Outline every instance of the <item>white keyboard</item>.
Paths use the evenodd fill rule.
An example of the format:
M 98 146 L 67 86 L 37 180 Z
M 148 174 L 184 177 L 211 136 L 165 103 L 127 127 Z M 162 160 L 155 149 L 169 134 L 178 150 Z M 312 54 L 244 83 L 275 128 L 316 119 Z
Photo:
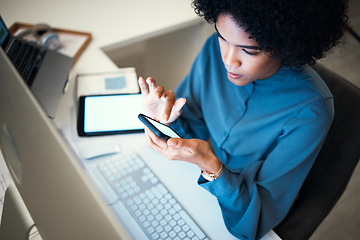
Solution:
M 103 161 L 98 164 L 97 168 L 112 188 L 145 233 L 151 239 L 184 239 L 188 240 L 209 239 L 192 218 L 183 208 L 141 158 L 135 153 L 128 153 L 126 154 L 119 154 Z

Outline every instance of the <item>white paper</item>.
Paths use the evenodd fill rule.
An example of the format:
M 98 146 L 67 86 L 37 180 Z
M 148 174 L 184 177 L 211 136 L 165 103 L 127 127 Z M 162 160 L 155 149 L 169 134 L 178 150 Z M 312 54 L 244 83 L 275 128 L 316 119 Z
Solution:
M 10 184 L 13 181 L 6 165 L 2 154 L 0 150 L 0 217 L 1 217 L 4 203 L 5 196 L 5 192 L 7 188 Z M 1 222 L 1 218 L 0 219 L 0 224 Z
M 78 74 L 77 79 L 77 97 L 83 96 L 94 95 L 119 94 L 124 93 L 138 93 L 140 89 L 139 89 L 137 81 L 137 76 L 135 68 L 128 67 L 130 68 L 120 68 L 114 72 L 100 73 Z

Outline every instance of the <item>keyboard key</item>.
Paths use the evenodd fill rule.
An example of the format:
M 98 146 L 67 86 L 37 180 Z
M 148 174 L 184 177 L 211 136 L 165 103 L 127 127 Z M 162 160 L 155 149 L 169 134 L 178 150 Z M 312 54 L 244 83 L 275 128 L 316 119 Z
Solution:
M 146 217 L 148 221 L 153 221 L 155 219 L 154 215 L 149 215 Z
M 149 226 L 151 225 L 150 222 L 146 221 L 144 221 L 143 224 L 145 228 L 151 227 Z
M 153 227 L 157 227 L 159 224 L 160 223 L 156 220 L 153 220 L 151 223 L 151 224 Z
M 153 227 L 149 227 L 148 229 L 147 227 L 147 231 L 151 234 L 155 232 L 155 229 Z
M 169 192 L 167 190 L 164 186 L 165 185 L 159 184 L 156 185 L 156 186 L 160 192 L 164 195 Z
M 187 236 L 191 238 L 195 235 L 193 231 L 191 231 L 191 230 L 187 232 Z
M 156 227 L 156 231 L 159 233 L 163 232 L 163 227 L 159 225 Z
M 153 191 L 148 190 L 147 189 L 145 193 L 149 199 L 151 199 L 155 198 L 155 195 L 151 192 Z
M 174 206 L 174 209 L 177 211 L 179 211 L 183 208 L 179 205 L 181 204 L 176 203 Z
M 156 187 L 152 187 L 154 188 L 151 188 L 152 193 L 154 194 L 156 198 L 161 199 L 163 196 L 164 195 L 160 193 Z
M 182 228 L 184 232 L 188 232 L 190 228 L 189 226 L 185 224 L 185 226 L 184 224 Z
M 164 239 L 169 235 L 164 231 L 160 233 L 160 237 L 163 239 Z
M 169 236 L 172 240 L 176 235 L 176 234 L 173 230 L 169 232 Z
M 178 236 L 182 239 L 186 237 L 186 233 L 182 231 L 180 232 L 179 232 Z
M 174 227 L 174 231 L 177 233 L 181 231 L 181 227 L 177 225 L 177 226 Z
M 160 237 L 160 235 L 156 232 L 155 232 L 151 235 L 153 239 L 159 239 Z

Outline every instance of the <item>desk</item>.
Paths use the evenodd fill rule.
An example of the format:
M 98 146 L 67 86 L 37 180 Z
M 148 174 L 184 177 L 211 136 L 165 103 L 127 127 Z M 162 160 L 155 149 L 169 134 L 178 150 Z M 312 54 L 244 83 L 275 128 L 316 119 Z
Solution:
M 191 1 L 177 0 L 156 0 L 152 1 L 138 0 L 131 1 L 113 0 L 106 0 L 91 2 L 83 0 L 75 1 L 66 0 L 49 3 L 43 0 L 37 0 L 24 2 L 20 0 L 13 0 L 2 3 L 1 15 L 9 26 L 18 21 L 31 23 L 46 22 L 55 27 L 91 32 L 93 36 L 93 40 L 75 65 L 70 75 L 70 88 L 61 101 L 55 122 L 59 128 L 67 128 L 73 130 L 75 122 L 74 105 L 75 78 L 78 73 L 112 71 L 118 67 L 104 54 L 103 50 L 109 51 L 124 45 L 124 43 L 134 41 L 167 32 L 171 29 L 181 28 L 193 24 L 198 20 L 191 7 Z M 199 170 L 196 166 L 181 162 L 169 161 L 146 147 L 145 140 L 143 134 L 133 134 L 108 137 L 117 142 L 120 148 L 137 151 L 144 159 L 184 206 L 200 224 L 213 239 L 235 239 L 227 231 L 222 219 L 220 209 L 214 197 L 197 185 L 196 181 L 199 175 Z M 278 239 L 275 233 L 271 232 L 263 239 Z M 84 165 L 91 169 L 92 162 L 83 160 Z M 75 141 L 81 141 L 80 137 Z M 187 177 L 183 178 L 185 172 Z M 181 183 L 177 180 L 182 179 Z

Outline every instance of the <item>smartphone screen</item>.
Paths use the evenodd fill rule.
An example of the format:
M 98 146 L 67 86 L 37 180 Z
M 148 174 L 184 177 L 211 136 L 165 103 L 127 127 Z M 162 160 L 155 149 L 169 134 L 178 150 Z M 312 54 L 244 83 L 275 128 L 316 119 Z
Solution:
M 167 140 L 170 138 L 181 138 L 181 136 L 177 133 L 172 128 L 157 121 L 143 114 L 139 114 L 139 119 L 152 131 L 159 137 L 165 140 Z

